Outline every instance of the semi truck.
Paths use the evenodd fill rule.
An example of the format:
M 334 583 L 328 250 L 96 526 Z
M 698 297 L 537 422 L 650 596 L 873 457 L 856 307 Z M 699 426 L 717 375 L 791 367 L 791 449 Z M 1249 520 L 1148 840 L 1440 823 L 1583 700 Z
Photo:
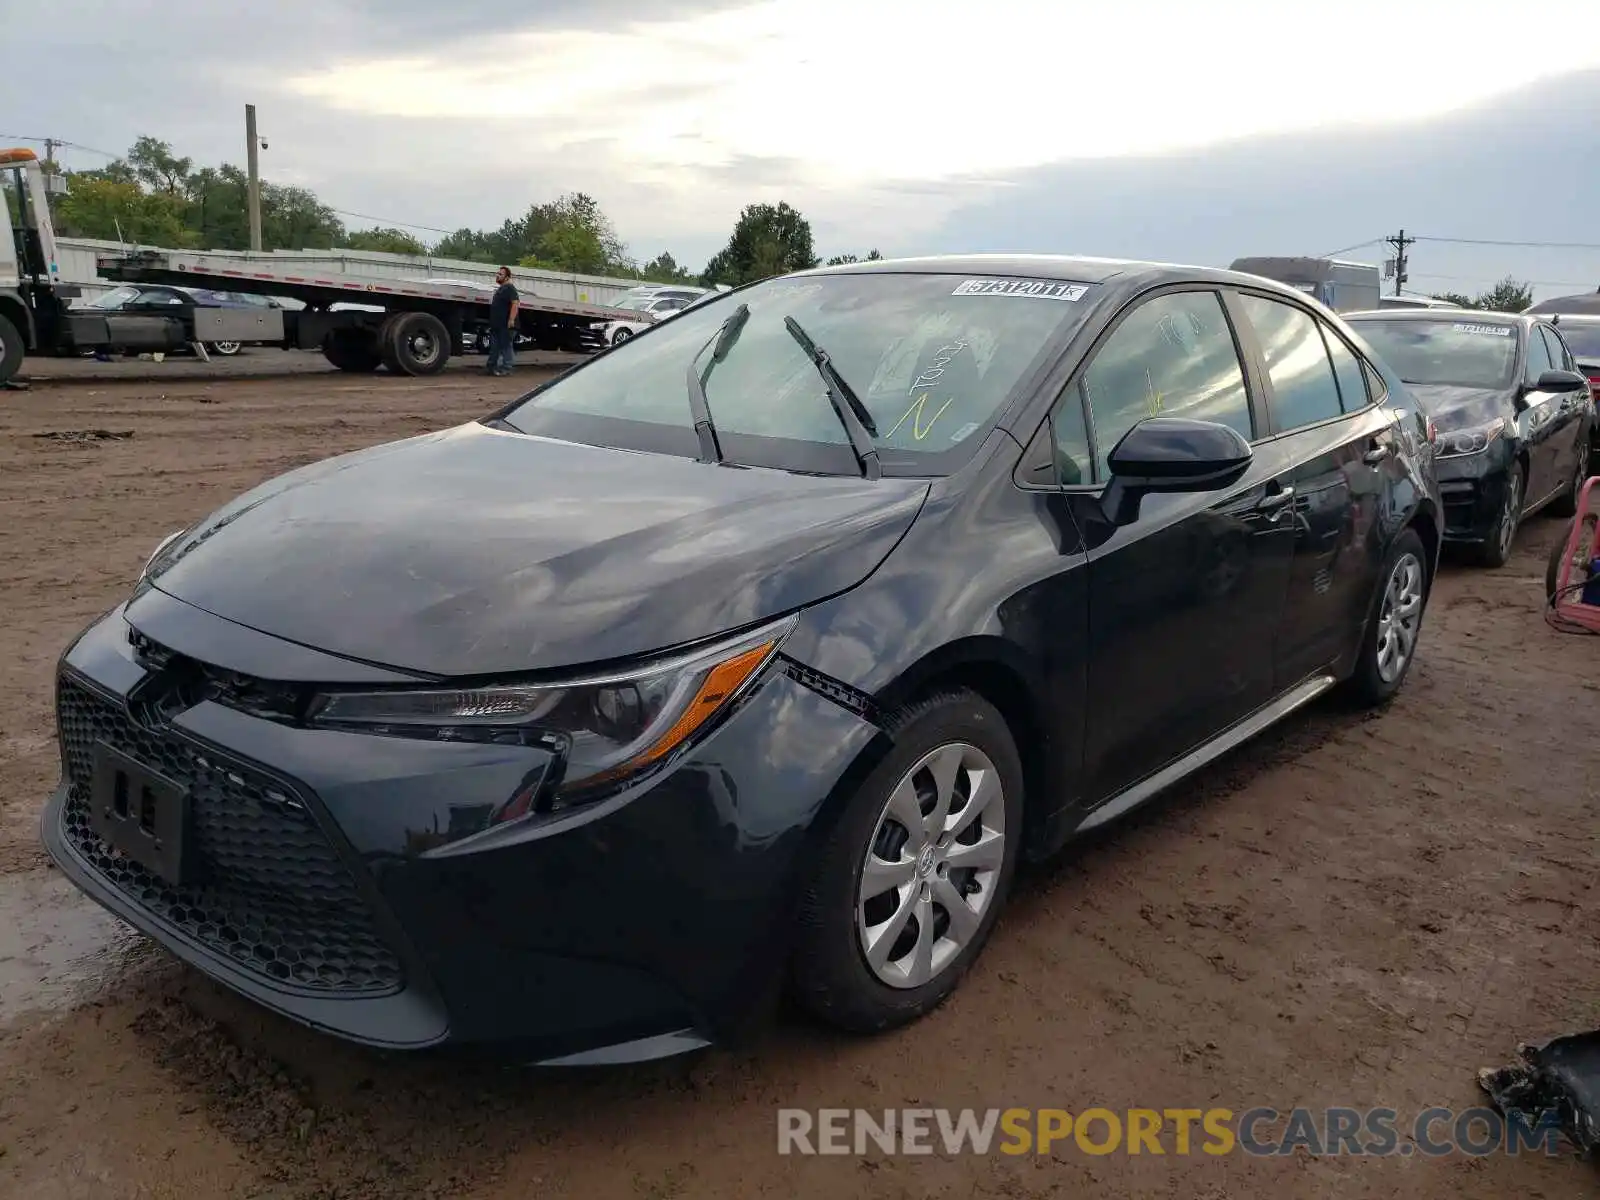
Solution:
M 1230 269 L 1260 276 L 1292 286 L 1310 295 L 1332 310 L 1342 312 L 1378 309 L 1382 283 L 1377 265 L 1326 258 L 1306 257 L 1247 257 L 1237 259 L 1231 264 Z
M 76 356 L 97 350 L 168 352 L 187 346 L 237 342 L 321 352 L 334 367 L 349 372 L 389 371 L 414 376 L 437 374 L 451 357 L 468 349 L 487 322 L 492 290 L 471 282 L 417 281 L 331 272 L 321 275 L 269 259 L 193 251 L 135 250 L 97 257 L 97 275 L 112 281 L 154 283 L 293 299 L 305 307 L 229 308 L 181 305 L 157 312 L 124 312 L 71 305 L 82 289 L 62 281 L 43 168 L 32 150 L 0 150 L 0 193 L 7 208 L 11 237 L 0 237 L 0 386 L 14 378 L 27 355 Z M 585 353 L 605 348 L 600 330 L 614 320 L 639 321 L 641 314 L 604 305 L 523 295 L 518 306 L 519 331 L 536 349 Z

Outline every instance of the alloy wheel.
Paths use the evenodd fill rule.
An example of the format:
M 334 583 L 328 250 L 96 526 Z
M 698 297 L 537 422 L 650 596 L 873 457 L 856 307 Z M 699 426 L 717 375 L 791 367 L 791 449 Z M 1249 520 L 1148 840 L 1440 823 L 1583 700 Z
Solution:
M 1384 683 L 1392 683 L 1401 676 L 1413 653 L 1420 626 L 1423 604 L 1423 569 L 1419 559 L 1408 551 L 1399 557 L 1391 570 L 1385 590 L 1380 614 L 1376 649 L 1378 674 Z
M 870 970 L 880 982 L 900 990 L 923 986 L 947 969 L 976 936 L 996 893 L 1005 853 L 1005 797 L 999 772 L 984 751 L 959 741 L 940 746 L 919 759 L 896 783 L 879 817 L 861 869 L 856 909 L 859 946 Z
M 1506 495 L 1496 534 L 1498 550 L 1501 558 L 1509 557 L 1519 521 L 1523 488 L 1520 467 L 1513 467 L 1506 486 Z

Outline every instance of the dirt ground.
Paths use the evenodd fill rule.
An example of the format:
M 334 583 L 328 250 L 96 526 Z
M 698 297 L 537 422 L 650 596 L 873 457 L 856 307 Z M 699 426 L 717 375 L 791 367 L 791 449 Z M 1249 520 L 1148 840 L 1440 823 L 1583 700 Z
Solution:
M 532 382 L 453 372 L 429 381 L 339 376 L 307 360 L 268 379 L 239 367 L 71 364 L 26 392 L 0 393 L 0 1097 L 0 1196 L 23 1200 L 155 1198 L 588 1197 L 1186 1197 L 1576 1197 L 1596 1194 L 1594 1167 L 1542 1155 L 1358 1158 L 1108 1155 L 793 1158 L 776 1154 L 778 1107 L 1196 1107 L 1391 1106 L 1407 1118 L 1431 1106 L 1479 1106 L 1476 1068 L 1509 1061 L 1517 1043 L 1600 1025 L 1600 932 L 1595 806 L 1600 757 L 1581 718 L 1596 691 L 1596 643 L 1551 632 L 1540 620 L 1543 562 L 1560 522 L 1533 518 L 1504 570 L 1446 569 L 1438 583 L 1409 687 L 1386 713 L 1363 719 L 1326 704 L 1303 714 L 1179 788 L 1173 796 L 1023 879 L 986 955 L 949 1005 L 916 1027 L 872 1040 L 843 1039 L 785 1017 L 755 1045 L 642 1068 L 566 1075 L 448 1059 L 376 1056 L 309 1033 L 236 1000 L 105 918 L 48 869 L 37 843 L 37 812 L 58 774 L 50 705 L 52 664 L 72 633 L 123 595 L 158 538 L 263 478 L 324 455 L 473 418 Z

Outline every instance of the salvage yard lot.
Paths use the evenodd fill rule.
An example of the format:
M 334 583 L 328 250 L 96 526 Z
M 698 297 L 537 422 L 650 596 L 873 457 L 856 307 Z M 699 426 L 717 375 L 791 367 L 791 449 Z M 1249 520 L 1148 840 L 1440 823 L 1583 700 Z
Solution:
M 778 1107 L 1197 1107 L 1388 1106 L 1402 1113 L 1480 1105 L 1475 1069 L 1511 1059 L 1516 1044 L 1595 1026 L 1600 1007 L 1600 859 L 1596 855 L 1600 749 L 1585 720 L 1597 689 L 1596 643 L 1550 632 L 1539 618 L 1545 556 L 1562 523 L 1535 517 L 1523 530 L 1513 562 L 1495 573 L 1447 566 L 1435 588 L 1414 673 L 1390 710 L 1365 717 L 1322 703 L 1203 772 L 1146 812 L 1025 875 L 990 947 L 949 1005 L 918 1025 L 875 1040 L 845 1040 L 784 1017 L 753 1046 L 606 1073 L 536 1074 L 459 1060 L 386 1058 L 317 1037 L 240 1002 L 164 956 L 117 938 L 78 979 L 76 1001 L 31 987 L 0 946 L 0 1197 L 523 1197 L 858 1196 L 1488 1197 L 1592 1195 L 1593 1168 L 1542 1156 L 1352 1159 L 1087 1155 L 1065 1143 L 1051 1158 L 779 1158 Z M 475 418 L 540 378 L 489 379 L 461 368 L 427 381 L 320 371 L 306 356 L 276 378 L 233 378 L 244 366 L 76 363 L 24 393 L 0 393 L 0 895 L 0 926 L 45 931 L 22 939 L 28 961 L 52 957 L 48 938 L 98 926 L 47 868 L 36 837 L 38 811 L 58 772 L 50 707 L 52 665 L 72 633 L 123 596 L 158 539 L 264 478 L 322 456 Z M 263 353 L 244 357 L 260 374 L 276 361 Z

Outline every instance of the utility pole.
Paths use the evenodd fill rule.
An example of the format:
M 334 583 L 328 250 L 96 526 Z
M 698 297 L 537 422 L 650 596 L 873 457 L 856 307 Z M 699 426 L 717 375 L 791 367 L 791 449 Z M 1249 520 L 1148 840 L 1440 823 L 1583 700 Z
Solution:
M 252 104 L 246 104 L 245 109 L 247 144 L 249 225 L 251 250 L 259 253 L 262 249 L 262 230 L 260 200 L 259 162 L 259 141 L 256 125 L 256 107 Z
M 1408 280 L 1406 248 L 1418 239 L 1408 238 L 1402 228 L 1397 237 L 1385 238 L 1386 242 L 1395 249 L 1394 292 L 1396 296 L 1401 295 L 1403 284 Z

